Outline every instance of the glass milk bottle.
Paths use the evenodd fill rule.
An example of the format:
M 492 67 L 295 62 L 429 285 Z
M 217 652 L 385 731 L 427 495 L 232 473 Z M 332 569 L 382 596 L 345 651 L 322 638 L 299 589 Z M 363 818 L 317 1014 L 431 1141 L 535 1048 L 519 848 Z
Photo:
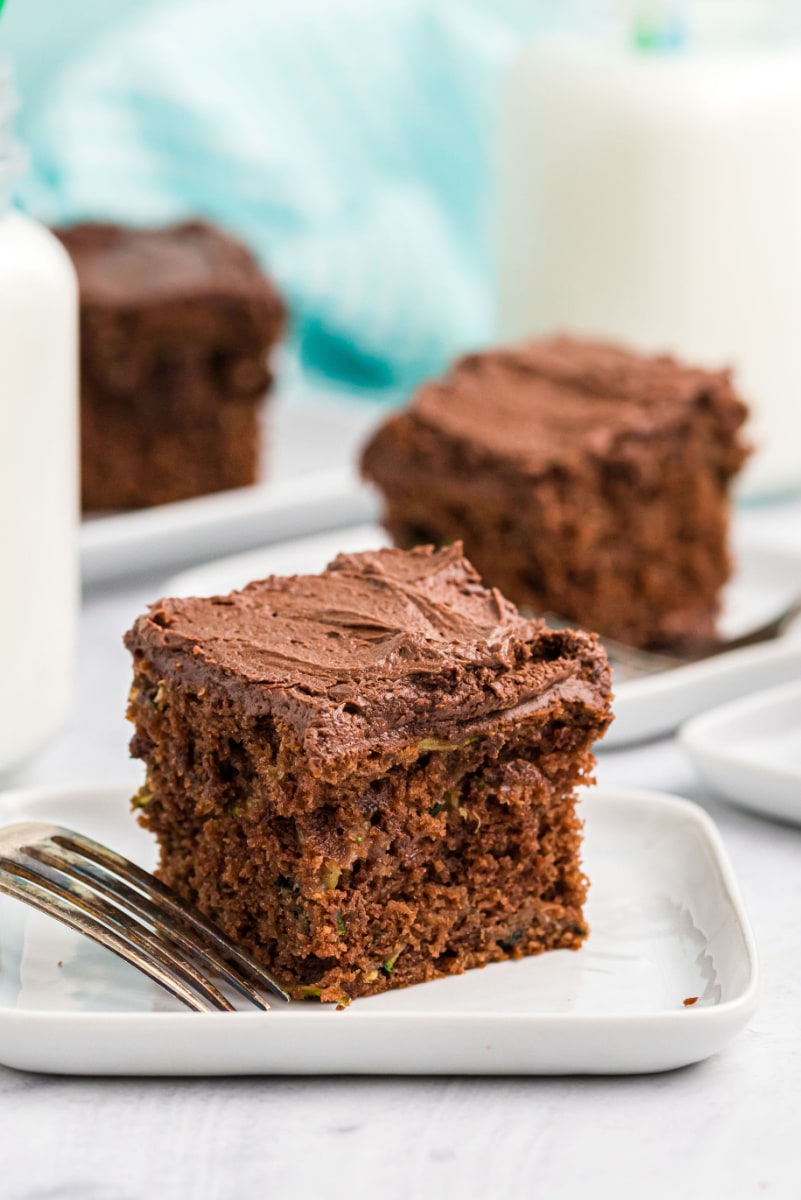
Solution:
M 12 134 L 13 98 L 9 70 L 0 62 L 0 631 L 3 645 L 0 696 L 0 774 L 19 764 L 44 743 L 64 719 L 70 704 L 77 617 L 78 583 L 76 539 L 78 512 L 77 383 L 77 283 L 68 255 L 47 229 L 11 207 L 11 188 L 23 160 Z
M 506 340 L 561 330 L 619 340 L 646 351 L 668 350 L 690 361 L 711 366 L 731 365 L 754 416 L 750 433 L 758 451 L 747 470 L 746 483 L 762 492 L 801 485 L 801 36 L 801 5 L 763 0 L 700 0 L 686 4 L 633 2 L 595 6 L 595 25 L 576 20 L 576 32 L 541 37 L 524 48 L 505 83 L 500 129 L 498 248 L 498 335 Z

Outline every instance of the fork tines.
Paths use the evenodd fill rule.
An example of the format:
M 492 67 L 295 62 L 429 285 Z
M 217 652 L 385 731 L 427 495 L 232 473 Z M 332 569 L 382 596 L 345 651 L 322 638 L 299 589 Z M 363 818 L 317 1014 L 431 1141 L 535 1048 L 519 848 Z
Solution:
M 260 1010 L 270 1009 L 264 991 L 286 1001 L 290 998 L 273 976 L 170 888 L 137 865 L 102 844 L 63 827 L 27 821 L 0 829 L 0 892 L 13 896 L 103 945 L 132 964 L 196 1012 L 235 1011 L 234 1005 L 208 977 L 213 975 Z

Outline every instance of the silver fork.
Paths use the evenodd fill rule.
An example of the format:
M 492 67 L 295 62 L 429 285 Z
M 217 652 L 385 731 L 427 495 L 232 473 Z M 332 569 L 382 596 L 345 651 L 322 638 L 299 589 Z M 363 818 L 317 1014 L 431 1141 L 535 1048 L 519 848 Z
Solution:
M 732 638 L 727 639 L 710 637 L 698 640 L 680 651 L 656 651 L 644 650 L 626 645 L 601 635 L 601 641 L 607 651 L 610 662 L 615 670 L 618 681 L 644 677 L 667 671 L 741 648 L 777 639 L 785 632 L 801 613 L 801 596 L 797 596 L 780 611 L 764 623 Z M 547 612 L 543 617 L 552 628 L 564 628 L 576 623 Z
M 270 1009 L 263 992 L 267 991 L 285 1002 L 290 998 L 271 974 L 161 881 L 108 847 L 66 828 L 38 822 L 25 822 L 0 829 L 0 891 L 26 903 L 115 952 L 196 1012 L 237 1011 L 230 1001 L 208 977 L 214 975 L 260 1010 Z

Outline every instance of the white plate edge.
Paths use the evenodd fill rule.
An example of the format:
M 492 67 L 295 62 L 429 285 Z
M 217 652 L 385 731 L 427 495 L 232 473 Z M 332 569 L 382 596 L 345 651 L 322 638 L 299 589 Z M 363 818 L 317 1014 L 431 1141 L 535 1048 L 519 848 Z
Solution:
M 692 718 L 682 725 L 677 734 L 679 742 L 695 764 L 701 761 L 722 763 L 729 767 L 741 767 L 755 773 L 763 773 L 784 782 L 801 784 L 801 767 L 796 773 L 769 763 L 757 764 L 750 760 L 746 762 L 738 756 L 736 749 L 727 751 L 725 747 L 711 735 L 731 720 L 777 706 L 786 698 L 801 698 L 801 679 L 793 681 L 765 688 L 715 707 Z M 801 813 L 801 799 L 798 807 Z

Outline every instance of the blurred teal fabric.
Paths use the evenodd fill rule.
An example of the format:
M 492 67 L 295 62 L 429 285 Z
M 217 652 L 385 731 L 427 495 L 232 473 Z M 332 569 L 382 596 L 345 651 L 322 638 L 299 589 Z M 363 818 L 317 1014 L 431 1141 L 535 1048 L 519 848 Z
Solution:
M 483 343 L 491 333 L 491 172 L 494 102 L 501 73 L 515 45 L 514 22 L 492 5 L 464 0 L 239 0 L 180 2 L 149 7 L 130 23 L 98 39 L 55 77 L 25 129 L 33 167 L 19 194 L 22 205 L 52 223 L 95 217 L 134 223 L 161 223 L 199 212 L 238 233 L 255 249 L 290 301 L 303 362 L 318 370 L 362 385 L 407 387 L 464 348 Z

